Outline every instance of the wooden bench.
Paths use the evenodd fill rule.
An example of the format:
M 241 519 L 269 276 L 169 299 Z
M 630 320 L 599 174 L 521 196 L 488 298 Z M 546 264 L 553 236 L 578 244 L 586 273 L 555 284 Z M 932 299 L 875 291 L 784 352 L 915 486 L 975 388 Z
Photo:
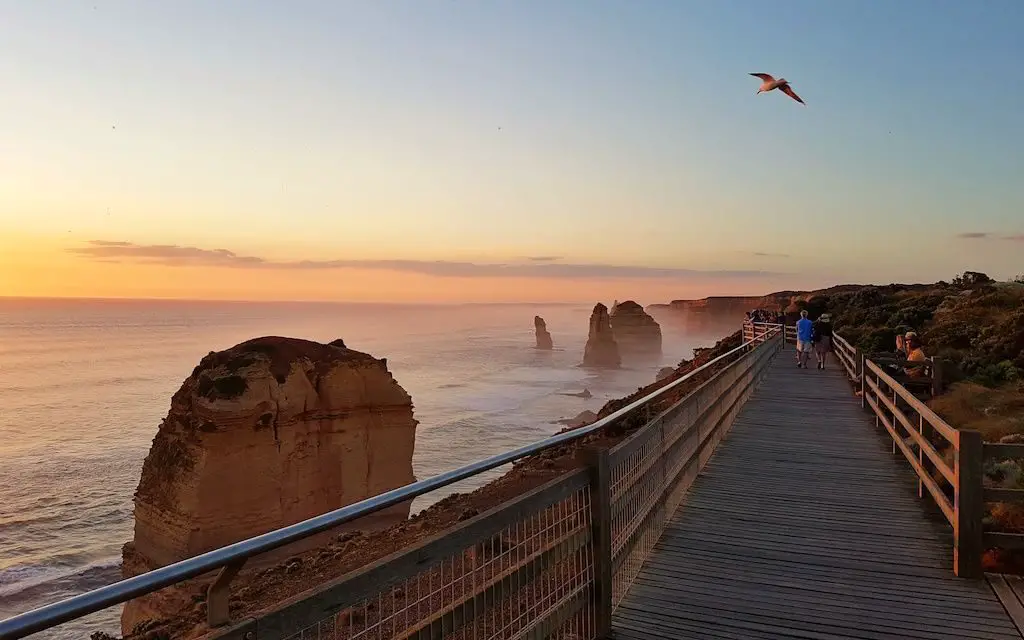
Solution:
M 932 357 L 920 362 L 909 361 L 892 353 L 879 353 L 866 356 L 871 360 L 885 369 L 888 374 L 917 396 L 925 398 L 939 395 L 944 391 L 943 380 L 943 361 Z M 903 369 L 923 367 L 925 373 L 921 376 L 913 377 L 906 374 Z M 889 365 L 898 365 L 901 370 L 897 373 L 889 370 Z

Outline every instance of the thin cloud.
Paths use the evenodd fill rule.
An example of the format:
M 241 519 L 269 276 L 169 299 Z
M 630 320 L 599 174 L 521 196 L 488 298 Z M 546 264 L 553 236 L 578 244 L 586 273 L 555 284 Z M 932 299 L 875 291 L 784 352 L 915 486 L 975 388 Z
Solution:
M 631 278 L 664 279 L 691 277 L 739 278 L 776 276 L 781 274 L 756 270 L 704 270 L 599 264 L 578 264 L 535 261 L 531 264 L 496 264 L 449 261 L 431 261 L 392 259 L 376 260 L 316 260 L 278 261 L 256 256 L 241 255 L 226 249 L 208 249 L 176 245 L 142 245 L 128 242 L 95 240 L 83 247 L 69 248 L 68 252 L 96 261 L 128 263 L 156 264 L 174 267 L 199 266 L 248 269 L 310 270 L 361 269 L 396 271 L 441 277 L 526 277 L 592 279 L 607 278 Z
M 789 254 L 781 253 L 759 252 L 752 252 L 752 255 L 758 257 L 788 258 L 792 256 Z
M 552 262 L 561 260 L 564 258 L 561 256 L 530 256 L 526 259 L 533 262 Z
M 960 233 L 955 237 L 962 239 L 975 239 L 998 240 L 1017 242 L 1024 242 L 1024 234 L 1011 234 L 1002 236 L 988 232 L 963 232 L 965 233 Z
M 962 239 L 985 239 L 989 238 L 993 235 L 987 232 L 986 232 L 964 232 L 959 234 L 955 237 Z

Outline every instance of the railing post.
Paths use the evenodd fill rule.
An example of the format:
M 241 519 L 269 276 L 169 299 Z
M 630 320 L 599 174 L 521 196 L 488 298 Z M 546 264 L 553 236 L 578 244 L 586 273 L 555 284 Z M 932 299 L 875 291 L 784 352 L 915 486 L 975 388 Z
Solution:
M 932 387 L 931 391 L 933 397 L 941 395 L 944 389 L 943 374 L 943 360 L 940 358 L 933 358 L 932 363 Z
M 960 577 L 977 578 L 982 577 L 982 555 L 984 551 L 983 526 L 984 508 L 983 477 L 983 440 L 980 432 L 968 430 L 959 430 L 955 474 L 956 478 L 954 512 L 955 517 L 954 542 L 954 574 Z
M 613 595 L 611 503 L 611 484 L 609 454 L 608 449 L 591 448 L 587 450 L 586 457 L 591 475 L 591 513 L 594 567 L 594 587 L 595 637 L 599 639 L 610 638 Z
M 245 559 L 226 565 L 221 569 L 212 583 L 208 587 L 206 600 L 207 610 L 207 622 L 210 627 L 216 627 L 224 625 L 230 622 L 229 604 L 230 600 L 230 583 L 243 567 L 245 563 Z
M 861 389 L 861 408 L 866 411 L 868 407 L 866 396 L 868 388 L 867 381 L 867 376 L 866 355 L 862 353 L 859 356 L 859 365 Z

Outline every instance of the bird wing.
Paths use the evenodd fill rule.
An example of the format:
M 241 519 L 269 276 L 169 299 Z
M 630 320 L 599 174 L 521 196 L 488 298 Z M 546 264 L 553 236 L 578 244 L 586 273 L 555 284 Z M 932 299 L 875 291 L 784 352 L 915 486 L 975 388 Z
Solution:
M 757 77 L 766 82 L 770 82 L 774 81 L 774 77 L 769 74 L 763 73 L 750 73 L 749 75 Z
M 779 89 L 785 93 L 793 99 L 802 104 L 806 104 L 792 89 L 788 84 L 786 84 L 779 87 Z

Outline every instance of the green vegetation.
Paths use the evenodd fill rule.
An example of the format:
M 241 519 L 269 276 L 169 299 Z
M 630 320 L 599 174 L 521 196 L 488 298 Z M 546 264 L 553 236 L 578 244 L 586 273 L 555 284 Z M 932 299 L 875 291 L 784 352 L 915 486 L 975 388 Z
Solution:
M 805 307 L 813 318 L 826 311 L 833 314 L 836 329 L 855 346 L 868 353 L 885 353 L 894 351 L 896 336 L 912 330 L 921 336 L 927 353 L 944 359 L 955 366 L 947 368 L 954 381 L 968 381 L 993 389 L 1024 381 L 1024 286 L 1019 282 L 997 283 L 983 273 L 967 271 L 950 281 L 928 285 L 904 285 L 870 286 L 832 294 L 821 292 L 795 304 L 792 316 Z

